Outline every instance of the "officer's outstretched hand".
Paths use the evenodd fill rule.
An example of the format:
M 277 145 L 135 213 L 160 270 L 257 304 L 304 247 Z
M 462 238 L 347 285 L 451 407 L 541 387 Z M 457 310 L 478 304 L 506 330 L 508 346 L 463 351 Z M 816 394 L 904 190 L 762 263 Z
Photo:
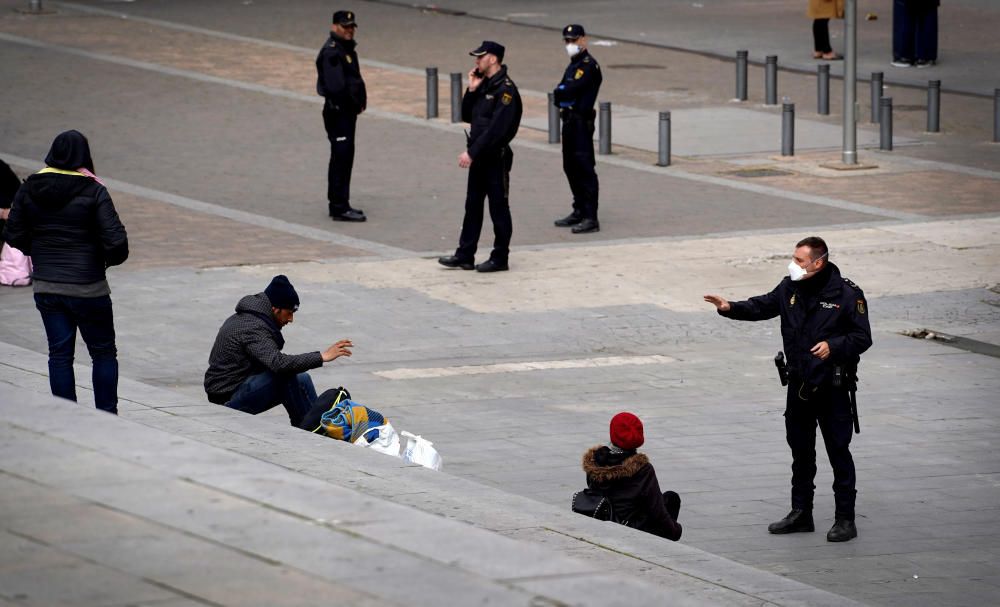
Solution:
M 826 360 L 830 355 L 830 349 L 828 343 L 825 341 L 821 341 L 811 348 L 810 353 L 822 360 Z
M 321 354 L 324 363 L 332 361 L 342 356 L 350 357 L 352 353 L 350 349 L 354 346 L 349 339 L 343 339 L 330 346 L 330 347 Z
M 718 310 L 724 312 L 728 312 L 731 308 L 730 303 L 725 299 L 720 296 L 716 295 L 704 295 L 703 300 L 714 305 L 715 305 Z
M 467 150 L 458 156 L 458 163 L 461 168 L 469 168 L 473 161 L 472 157 L 468 154 Z

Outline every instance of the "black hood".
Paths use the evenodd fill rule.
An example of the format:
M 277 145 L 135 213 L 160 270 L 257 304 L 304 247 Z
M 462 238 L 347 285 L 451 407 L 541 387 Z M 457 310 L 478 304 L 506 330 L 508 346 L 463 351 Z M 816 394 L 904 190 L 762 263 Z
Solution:
M 70 130 L 59 134 L 55 139 L 45 159 L 45 164 L 53 168 L 74 171 L 83 166 L 94 173 L 94 166 L 87 138 L 77 130 Z
M 44 209 L 49 210 L 57 210 L 62 208 L 75 198 L 88 190 L 97 187 L 97 183 L 88 177 L 53 173 L 33 174 L 26 180 L 23 187 L 34 202 Z

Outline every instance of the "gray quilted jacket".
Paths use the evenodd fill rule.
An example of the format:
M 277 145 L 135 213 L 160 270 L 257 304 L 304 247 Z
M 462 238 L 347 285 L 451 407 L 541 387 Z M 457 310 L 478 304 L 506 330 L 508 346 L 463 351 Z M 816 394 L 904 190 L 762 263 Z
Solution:
M 243 297 L 235 308 L 236 313 L 225 321 L 219 331 L 209 357 L 209 367 L 205 374 L 204 387 L 210 401 L 219 404 L 225 404 L 235 391 L 248 377 L 267 371 L 277 374 L 297 374 L 323 365 L 321 352 L 288 355 L 280 352 L 285 343 L 277 324 L 272 317 L 270 302 L 264 292 Z

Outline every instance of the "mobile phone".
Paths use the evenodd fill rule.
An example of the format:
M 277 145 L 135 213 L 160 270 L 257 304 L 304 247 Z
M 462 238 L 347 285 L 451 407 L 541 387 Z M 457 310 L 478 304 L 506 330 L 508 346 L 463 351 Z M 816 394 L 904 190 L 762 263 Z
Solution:
M 483 78 L 484 75 L 478 68 L 473 71 L 473 75 L 477 77 L 478 78 Z

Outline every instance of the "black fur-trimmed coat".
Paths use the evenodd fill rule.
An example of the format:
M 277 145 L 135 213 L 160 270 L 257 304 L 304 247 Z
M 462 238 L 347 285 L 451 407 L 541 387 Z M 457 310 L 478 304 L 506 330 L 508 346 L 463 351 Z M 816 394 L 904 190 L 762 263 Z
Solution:
M 682 536 L 682 526 L 672 519 L 666 508 L 663 494 L 659 486 L 655 472 L 646 455 L 639 453 L 614 454 L 607 446 L 598 446 L 590 449 L 583 455 L 582 466 L 587 478 L 587 486 L 602 493 L 611 500 L 616 517 L 628 526 L 676 541 Z

